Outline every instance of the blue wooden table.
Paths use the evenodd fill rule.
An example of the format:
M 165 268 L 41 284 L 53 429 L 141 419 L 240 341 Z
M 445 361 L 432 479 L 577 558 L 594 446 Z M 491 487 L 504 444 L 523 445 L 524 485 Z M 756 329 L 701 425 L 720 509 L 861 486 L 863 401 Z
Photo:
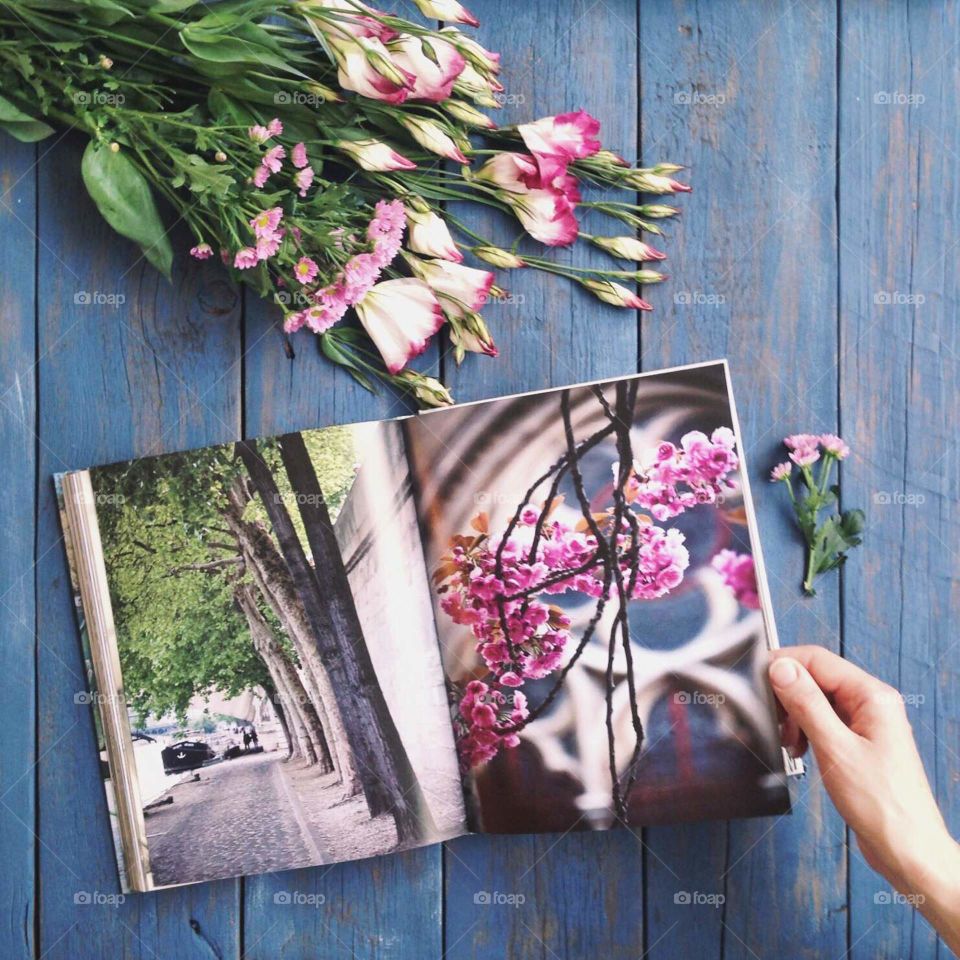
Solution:
M 960 830 L 960 665 L 958 557 L 958 221 L 960 217 L 960 2 L 678 2 L 473 0 L 485 44 L 505 55 L 511 120 L 585 107 L 601 118 L 604 143 L 630 156 L 686 162 L 694 189 L 668 243 L 670 282 L 645 293 L 657 309 L 642 316 L 612 309 L 541 275 L 505 276 L 515 302 L 485 311 L 502 353 L 500 360 L 472 357 L 459 370 L 438 353 L 431 363 L 463 400 L 725 356 L 730 359 L 758 496 L 762 536 L 783 640 L 825 643 L 903 689 L 930 775 L 954 832 Z M 265 433 L 401 413 L 395 398 L 371 396 L 324 362 L 307 336 L 288 359 L 271 310 L 235 289 L 215 268 L 179 259 L 171 287 L 100 221 L 80 184 L 78 139 L 57 137 L 33 147 L 0 141 L 0 445 L 2 468 L 0 579 L 0 956 L 7 958 L 198 958 L 517 958 L 855 958 L 947 956 L 928 926 L 905 906 L 887 903 L 888 887 L 868 869 L 813 773 L 798 789 L 792 817 L 591 835 L 471 839 L 377 861 L 197 886 L 110 903 L 116 882 L 88 706 L 74 701 L 85 686 L 50 478 L 56 470 Z M 867 543 L 812 601 L 798 596 L 801 555 L 780 495 L 762 482 L 783 434 L 839 430 L 855 449 L 842 474 L 844 504 L 868 511 Z M 276 904 L 276 892 L 323 893 L 323 907 Z M 520 907 L 477 904 L 480 890 L 524 894 Z M 724 895 L 721 907 L 678 904 L 681 891 Z

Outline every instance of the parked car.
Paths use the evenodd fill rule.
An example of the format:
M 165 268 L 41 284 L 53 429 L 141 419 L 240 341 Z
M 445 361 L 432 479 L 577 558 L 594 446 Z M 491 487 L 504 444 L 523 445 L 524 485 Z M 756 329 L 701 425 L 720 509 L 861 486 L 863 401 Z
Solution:
M 181 740 L 161 750 L 161 756 L 165 774 L 170 775 L 196 769 L 216 758 L 215 752 L 204 742 L 192 740 Z

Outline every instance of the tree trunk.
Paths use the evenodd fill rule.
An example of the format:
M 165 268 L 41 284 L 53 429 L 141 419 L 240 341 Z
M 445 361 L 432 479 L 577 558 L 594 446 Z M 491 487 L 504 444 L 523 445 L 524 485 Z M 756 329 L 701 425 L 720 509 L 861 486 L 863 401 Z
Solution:
M 287 515 L 291 536 L 277 538 L 291 549 L 284 552 L 295 578 L 314 599 L 304 605 L 313 622 L 323 662 L 335 664 L 340 676 L 333 676 L 336 694 L 344 688 L 352 702 L 349 715 L 355 722 L 355 735 L 363 754 L 360 764 L 378 772 L 367 797 L 373 814 L 388 812 L 393 815 L 401 842 L 417 839 L 434 827 L 428 805 L 383 694 L 367 646 L 346 571 L 318 479 L 301 434 L 292 432 L 279 439 L 282 460 L 293 490 L 313 558 L 313 566 L 308 563 Z M 250 471 L 251 461 L 261 478 L 252 475 L 256 485 L 268 482 L 276 489 L 271 475 L 255 451 L 248 451 L 245 463 Z M 281 502 L 275 501 L 277 520 L 270 516 L 276 530 L 286 511 Z M 317 571 L 323 571 L 322 589 Z
M 278 642 L 270 626 L 257 607 L 253 585 L 248 584 L 236 586 L 235 594 L 248 622 L 257 652 L 265 663 L 278 688 L 286 708 L 296 724 L 303 754 L 310 763 L 319 763 L 322 773 L 333 771 L 333 764 L 324 731 L 316 712 L 292 664 Z
M 363 789 L 350 753 L 348 740 L 335 696 L 288 569 L 271 536 L 263 526 L 243 519 L 243 513 L 250 496 L 241 483 L 236 482 L 228 493 L 229 506 L 224 515 L 226 524 L 237 539 L 246 564 L 246 570 L 251 574 L 263 597 L 279 619 L 286 634 L 293 644 L 300 663 L 298 675 L 314 706 L 327 737 L 345 798 L 358 794 Z
M 288 723 L 287 718 L 278 694 L 275 687 L 271 686 L 266 689 L 267 698 L 280 726 L 287 744 L 287 760 L 294 756 L 295 743 Z

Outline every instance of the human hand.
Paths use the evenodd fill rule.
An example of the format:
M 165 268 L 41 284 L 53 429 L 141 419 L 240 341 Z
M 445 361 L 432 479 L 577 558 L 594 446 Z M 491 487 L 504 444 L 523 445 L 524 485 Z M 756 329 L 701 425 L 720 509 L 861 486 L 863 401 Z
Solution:
M 912 733 L 901 695 L 893 688 L 820 646 L 802 646 L 773 652 L 769 673 L 773 688 L 787 715 L 783 730 L 783 744 L 797 757 L 811 744 L 823 783 L 842 817 L 854 831 L 866 861 L 904 895 L 910 896 L 955 951 L 960 953 L 960 846 L 951 838 L 930 787 Z

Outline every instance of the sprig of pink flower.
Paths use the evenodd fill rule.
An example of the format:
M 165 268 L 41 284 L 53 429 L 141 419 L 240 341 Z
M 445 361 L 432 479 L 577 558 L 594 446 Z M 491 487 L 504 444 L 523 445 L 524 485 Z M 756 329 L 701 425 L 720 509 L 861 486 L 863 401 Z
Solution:
M 754 560 L 750 554 L 739 553 L 725 548 L 715 555 L 711 562 L 711 566 L 721 577 L 725 585 L 732 590 L 737 601 L 749 609 L 760 609 L 760 605 Z

